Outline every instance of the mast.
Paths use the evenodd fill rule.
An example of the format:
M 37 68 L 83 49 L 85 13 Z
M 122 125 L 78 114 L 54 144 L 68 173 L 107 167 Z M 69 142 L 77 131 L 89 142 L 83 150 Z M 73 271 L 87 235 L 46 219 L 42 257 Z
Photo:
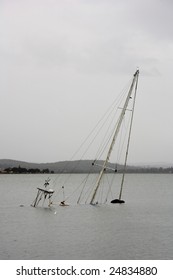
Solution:
M 140 70 L 137 70 L 134 75 L 131 86 L 130 87 L 129 91 L 124 104 L 123 108 L 121 112 L 117 126 L 113 135 L 113 137 L 108 151 L 107 156 L 104 162 L 101 170 L 96 183 L 95 187 L 94 192 L 91 199 L 90 204 L 93 204 L 95 197 L 101 181 L 105 169 L 110 157 L 114 144 L 120 129 L 125 113 L 128 106 L 129 101 L 134 87 L 136 81 L 138 77 L 139 71 Z
M 139 69 L 137 75 L 136 80 L 135 91 L 134 95 L 134 99 L 133 103 L 132 112 L 130 124 L 129 134 L 128 138 L 127 147 L 125 158 L 124 168 L 123 173 L 121 184 L 119 198 L 120 201 L 121 199 L 123 186 L 124 182 L 125 174 L 127 163 L 128 152 L 129 150 L 130 140 L 132 128 L 132 124 L 133 120 L 134 112 L 136 97 L 138 82 Z

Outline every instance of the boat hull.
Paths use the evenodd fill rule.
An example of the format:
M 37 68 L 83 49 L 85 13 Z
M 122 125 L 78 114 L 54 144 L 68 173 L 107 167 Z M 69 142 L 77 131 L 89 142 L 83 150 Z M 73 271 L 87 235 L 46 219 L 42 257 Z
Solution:
M 121 204 L 125 203 L 125 201 L 120 199 L 115 199 L 110 202 L 113 204 Z

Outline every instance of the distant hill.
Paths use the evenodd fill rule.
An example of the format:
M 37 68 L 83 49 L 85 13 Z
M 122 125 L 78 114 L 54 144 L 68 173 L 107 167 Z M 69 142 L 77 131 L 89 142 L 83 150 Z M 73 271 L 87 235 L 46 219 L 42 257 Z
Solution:
M 17 167 L 28 169 L 35 169 L 44 170 L 48 169 L 50 173 L 89 173 L 87 172 L 97 173 L 101 170 L 99 166 L 92 166 L 92 160 L 70 161 L 62 161 L 50 163 L 32 163 L 28 162 L 9 159 L 1 159 L 0 162 L 0 169 L 1 171 L 8 168 L 19 168 Z M 132 166 L 127 166 L 127 172 L 130 173 L 173 173 L 173 167 L 158 167 Z M 119 173 L 121 173 L 123 168 L 121 165 L 116 166 L 116 164 L 110 163 L 109 166 L 111 170 L 107 169 L 107 172 L 111 172 L 112 173 L 116 168 L 117 167 Z M 100 161 L 99 160 L 98 165 L 102 165 L 104 161 Z
M 39 170 L 49 169 L 50 172 L 59 173 L 86 173 L 90 171 L 91 171 L 91 166 L 92 168 L 92 173 L 96 173 L 99 172 L 100 168 L 101 167 L 96 166 L 92 166 L 92 161 L 91 160 L 71 161 L 63 161 L 51 163 L 33 163 L 22 161 L 13 160 L 9 159 L 1 159 L 0 162 L 0 169 L 3 170 L 9 168 L 19 167 L 29 169 L 41 169 Z M 102 160 L 98 163 L 101 165 L 102 164 Z M 111 164 L 111 165 L 113 169 L 113 164 Z

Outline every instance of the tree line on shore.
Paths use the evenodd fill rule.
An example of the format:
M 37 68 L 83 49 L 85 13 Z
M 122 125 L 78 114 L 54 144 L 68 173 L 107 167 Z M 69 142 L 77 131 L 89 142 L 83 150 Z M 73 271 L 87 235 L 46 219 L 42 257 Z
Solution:
M 21 167 L 21 166 L 17 167 L 12 167 L 12 168 L 10 167 L 6 168 L 2 171 L 1 172 L 1 173 L 14 174 L 45 174 L 54 173 L 54 171 L 51 171 L 47 168 L 46 168 L 42 170 L 41 170 L 38 168 L 29 168 L 29 169 Z
M 20 165 L 17 167 L 8 167 L 0 171 L 1 174 L 40 174 L 67 173 L 88 173 L 88 168 L 73 169 L 70 170 L 70 169 L 63 170 L 62 168 L 56 170 L 51 170 L 48 168 L 38 169 L 40 168 L 27 168 L 21 167 Z M 164 167 L 166 168 L 160 167 L 132 167 L 128 166 L 126 170 L 126 173 L 167 173 L 173 174 L 173 167 Z M 118 173 L 122 173 L 123 172 L 123 168 L 121 167 L 119 167 L 117 171 Z M 94 173 L 98 173 L 99 171 L 100 170 L 95 171 Z M 110 173 L 109 169 L 107 172 Z M 70 171 L 74 170 L 73 171 L 73 172 Z

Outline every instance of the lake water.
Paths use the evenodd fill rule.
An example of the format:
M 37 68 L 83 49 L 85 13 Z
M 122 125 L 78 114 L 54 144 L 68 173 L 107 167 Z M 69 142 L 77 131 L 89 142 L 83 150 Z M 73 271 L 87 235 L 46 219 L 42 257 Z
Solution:
M 107 204 L 95 206 L 89 205 L 77 205 L 73 204 L 68 207 L 64 207 L 56 206 L 51 209 L 38 207 L 38 208 L 29 207 L 36 194 L 36 187 L 41 187 L 47 175 L 0 175 L 0 259 L 8 260 L 27 259 L 53 260 L 58 259 L 66 260 L 79 259 L 83 260 L 88 259 L 118 260 L 167 259 L 173 259 L 173 174 L 128 174 L 126 179 L 123 197 L 127 203 L 120 205 Z M 71 188 L 75 188 L 75 184 L 83 175 L 73 175 L 71 179 Z M 56 175 L 51 175 L 52 179 L 55 179 Z M 20 207 L 21 203 L 25 207 Z

